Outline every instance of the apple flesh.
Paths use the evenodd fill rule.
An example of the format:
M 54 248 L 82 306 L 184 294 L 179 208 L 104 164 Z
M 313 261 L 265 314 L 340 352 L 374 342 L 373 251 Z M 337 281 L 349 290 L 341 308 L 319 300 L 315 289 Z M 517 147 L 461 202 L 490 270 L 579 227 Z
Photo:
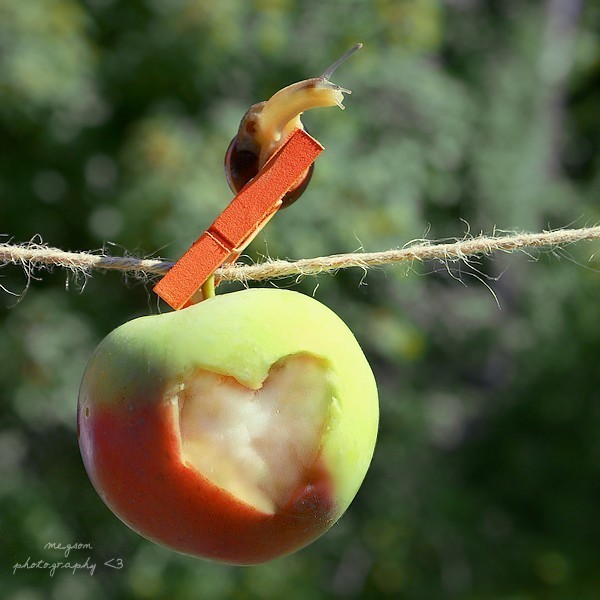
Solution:
M 184 553 L 233 564 L 255 564 L 276 558 L 305 546 L 326 531 L 347 509 L 363 480 L 372 457 L 378 426 L 377 390 L 371 369 L 351 332 L 333 312 L 315 300 L 295 292 L 269 289 L 253 289 L 218 296 L 177 312 L 134 319 L 115 330 L 100 344 L 86 368 L 79 395 L 78 416 L 79 442 L 85 467 L 97 491 L 114 513 L 138 533 L 159 544 Z

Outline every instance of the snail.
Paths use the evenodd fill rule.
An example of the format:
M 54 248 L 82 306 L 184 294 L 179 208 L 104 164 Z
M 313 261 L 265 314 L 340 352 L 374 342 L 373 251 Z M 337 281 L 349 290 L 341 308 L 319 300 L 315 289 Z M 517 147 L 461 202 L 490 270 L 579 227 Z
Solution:
M 329 81 L 335 70 L 363 45 L 359 42 L 329 67 L 321 76 L 301 81 L 285 87 L 277 92 L 268 100 L 253 105 L 242 118 L 238 132 L 229 145 L 225 158 L 225 170 L 228 183 L 233 192 L 237 193 L 253 178 L 296 128 L 304 129 L 300 116 L 306 110 L 319 107 L 337 106 L 343 109 L 344 93 L 350 94 L 351 92 Z M 283 198 L 282 208 L 289 206 L 301 196 L 310 181 L 313 170 L 312 165 L 295 186 Z

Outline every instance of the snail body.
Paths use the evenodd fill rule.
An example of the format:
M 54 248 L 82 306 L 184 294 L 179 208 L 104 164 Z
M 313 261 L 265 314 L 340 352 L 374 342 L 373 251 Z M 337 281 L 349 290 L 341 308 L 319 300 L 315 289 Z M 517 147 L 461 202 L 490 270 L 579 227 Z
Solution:
M 289 85 L 278 91 L 268 100 L 253 105 L 242 118 L 238 132 L 230 144 L 225 157 L 225 169 L 228 182 L 233 192 L 237 193 L 253 178 L 296 128 L 305 129 L 300 117 L 303 112 L 312 108 L 337 106 L 343 109 L 344 94 L 352 93 L 328 80 L 337 67 L 363 45 L 358 43 L 333 64 L 319 77 L 312 78 Z M 306 188 L 312 175 L 313 165 L 305 173 L 296 186 L 284 197 L 282 207 L 288 206 L 298 199 Z

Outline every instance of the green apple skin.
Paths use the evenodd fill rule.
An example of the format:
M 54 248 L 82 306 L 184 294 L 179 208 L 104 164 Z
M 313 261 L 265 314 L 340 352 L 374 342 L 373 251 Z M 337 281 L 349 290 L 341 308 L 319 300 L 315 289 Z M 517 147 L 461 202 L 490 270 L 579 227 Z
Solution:
M 269 289 L 252 289 L 217 296 L 180 311 L 135 319 L 116 329 L 101 342 L 89 362 L 81 385 L 78 407 L 78 436 L 84 464 L 93 484 L 102 499 L 123 522 L 148 539 L 179 552 L 223 562 L 244 565 L 264 562 L 300 549 L 328 530 L 348 507 L 362 483 L 373 454 L 378 426 L 378 401 L 375 380 L 363 352 L 349 329 L 332 311 L 314 299 L 292 291 Z M 316 460 L 287 502 L 273 514 L 265 514 L 219 487 L 182 461 L 179 425 L 168 396 L 174 385 L 191 377 L 199 369 L 230 376 L 251 390 L 259 389 L 274 364 L 293 355 L 315 356 L 327 363 L 331 377 L 333 394 Z

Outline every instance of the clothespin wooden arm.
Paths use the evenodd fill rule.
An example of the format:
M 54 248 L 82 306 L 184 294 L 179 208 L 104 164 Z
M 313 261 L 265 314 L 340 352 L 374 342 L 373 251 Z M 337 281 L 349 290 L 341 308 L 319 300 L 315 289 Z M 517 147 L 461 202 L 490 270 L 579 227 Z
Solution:
M 156 285 L 153 290 L 173 308 L 178 310 L 189 305 L 193 297 L 219 266 L 236 258 L 277 212 L 285 195 L 298 181 L 323 150 L 321 144 L 304 131 L 297 128 L 249 184 L 244 187 L 213 223 Z

